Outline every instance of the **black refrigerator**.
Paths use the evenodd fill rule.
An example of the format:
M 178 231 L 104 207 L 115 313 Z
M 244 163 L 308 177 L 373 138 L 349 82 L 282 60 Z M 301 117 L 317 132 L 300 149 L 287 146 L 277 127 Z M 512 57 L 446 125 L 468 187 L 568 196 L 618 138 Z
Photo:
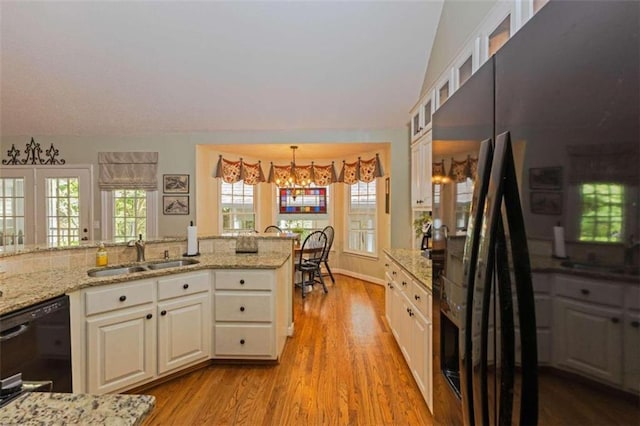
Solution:
M 472 201 L 464 236 L 449 237 L 443 276 L 434 276 L 433 319 L 434 419 L 436 424 L 640 424 L 640 279 L 639 275 L 640 205 L 640 2 L 632 1 L 550 1 L 434 113 L 433 121 L 433 160 L 456 142 L 474 162 Z

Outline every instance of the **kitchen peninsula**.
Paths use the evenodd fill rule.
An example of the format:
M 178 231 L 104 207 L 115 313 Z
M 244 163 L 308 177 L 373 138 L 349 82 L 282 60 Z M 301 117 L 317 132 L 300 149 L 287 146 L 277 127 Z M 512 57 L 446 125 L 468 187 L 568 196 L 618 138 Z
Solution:
M 274 361 L 278 359 L 288 335 L 293 333 L 292 299 L 293 295 L 293 236 L 269 234 L 255 236 L 258 248 L 258 253 L 235 254 L 236 236 L 201 237 L 196 263 L 156 269 L 150 267 L 164 260 L 165 251 L 169 252 L 167 261 L 176 260 L 185 252 L 186 241 L 178 237 L 145 242 L 147 262 L 133 262 L 136 252 L 124 244 L 106 244 L 110 260 L 109 267 L 126 265 L 133 272 L 97 277 L 87 275 L 93 268 L 97 244 L 91 243 L 75 248 L 47 248 L 29 247 L 17 252 L 0 254 L 4 274 L 0 282 L 0 314 L 5 314 L 60 295 L 68 295 L 70 302 L 70 332 L 73 379 L 73 392 L 94 394 L 117 393 L 143 385 L 213 359 L 226 359 Z

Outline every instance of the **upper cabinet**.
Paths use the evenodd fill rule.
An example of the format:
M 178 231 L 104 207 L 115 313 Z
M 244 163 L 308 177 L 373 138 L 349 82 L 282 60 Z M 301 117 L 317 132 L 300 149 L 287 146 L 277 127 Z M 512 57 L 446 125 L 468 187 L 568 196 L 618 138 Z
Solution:
M 433 92 L 429 92 L 426 96 L 425 95 L 412 110 L 411 113 L 411 142 L 415 141 L 418 139 L 431 129 L 431 122 L 434 109 L 434 99 Z
M 432 181 L 431 177 L 432 173 L 432 133 L 429 131 L 415 143 L 411 147 L 411 190 L 412 208 L 415 210 L 432 210 Z

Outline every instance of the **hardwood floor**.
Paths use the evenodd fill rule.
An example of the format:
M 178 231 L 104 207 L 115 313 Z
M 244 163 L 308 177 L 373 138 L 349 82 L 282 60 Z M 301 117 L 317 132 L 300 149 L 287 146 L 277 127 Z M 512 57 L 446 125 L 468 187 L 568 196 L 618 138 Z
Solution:
M 432 424 L 432 418 L 384 318 L 384 287 L 336 274 L 336 285 L 328 281 L 328 295 L 318 290 L 318 286 L 302 300 L 298 288 L 294 297 L 295 335 L 287 340 L 280 364 L 273 365 L 212 365 L 144 391 L 156 396 L 156 407 L 145 421 L 144 425 L 316 425 L 320 424 L 379 425 Z

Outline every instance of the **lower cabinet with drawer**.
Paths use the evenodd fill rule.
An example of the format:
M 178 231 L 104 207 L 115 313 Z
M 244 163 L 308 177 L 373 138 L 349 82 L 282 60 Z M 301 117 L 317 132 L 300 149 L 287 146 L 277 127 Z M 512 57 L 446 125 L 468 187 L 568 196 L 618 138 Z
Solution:
M 623 289 L 621 285 L 578 277 L 556 274 L 555 279 L 555 297 L 553 301 L 553 346 L 554 362 L 558 367 L 570 370 L 616 386 L 622 386 L 623 357 L 622 356 L 624 319 L 623 310 Z
M 277 313 L 284 310 L 284 300 L 278 296 L 276 289 L 277 278 L 275 270 L 239 270 L 215 270 L 214 275 L 214 327 L 213 334 L 214 344 L 213 357 L 225 359 L 250 359 L 273 360 L 278 359 L 283 349 L 286 338 L 286 328 Z
M 139 385 L 209 357 L 210 353 L 210 332 L 211 314 L 210 291 L 210 273 L 206 271 L 175 275 L 167 278 L 133 281 L 82 290 L 81 297 L 84 308 L 84 332 L 86 336 L 85 359 L 86 381 L 83 392 L 99 394 L 119 391 Z
M 387 256 L 385 257 L 386 279 L 385 300 L 386 318 L 403 355 L 422 394 L 429 408 L 433 413 L 433 392 L 432 385 L 433 379 L 432 356 L 432 316 L 431 312 L 432 300 L 431 292 L 405 271 L 393 260 Z

